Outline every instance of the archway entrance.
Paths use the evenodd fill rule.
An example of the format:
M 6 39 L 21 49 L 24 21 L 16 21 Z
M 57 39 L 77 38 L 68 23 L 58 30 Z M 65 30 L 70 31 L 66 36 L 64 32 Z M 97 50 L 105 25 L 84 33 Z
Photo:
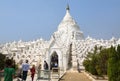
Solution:
M 59 66 L 58 61 L 58 56 L 56 52 L 53 52 L 53 54 L 51 56 L 50 69 L 52 69 L 54 67 L 58 67 Z

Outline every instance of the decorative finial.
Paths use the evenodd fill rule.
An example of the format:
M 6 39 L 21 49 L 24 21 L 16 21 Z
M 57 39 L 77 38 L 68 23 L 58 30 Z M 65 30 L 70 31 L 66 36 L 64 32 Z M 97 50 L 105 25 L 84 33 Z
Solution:
M 69 5 L 68 3 L 66 9 L 66 10 L 70 10 Z

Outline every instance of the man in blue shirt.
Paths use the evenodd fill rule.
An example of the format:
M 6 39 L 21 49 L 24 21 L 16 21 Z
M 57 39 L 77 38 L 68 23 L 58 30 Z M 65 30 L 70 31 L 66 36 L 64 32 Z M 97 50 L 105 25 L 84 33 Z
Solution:
M 26 60 L 26 63 L 22 64 L 22 69 L 23 73 L 22 80 L 25 81 L 26 81 L 27 75 L 30 65 L 28 64 L 28 60 Z

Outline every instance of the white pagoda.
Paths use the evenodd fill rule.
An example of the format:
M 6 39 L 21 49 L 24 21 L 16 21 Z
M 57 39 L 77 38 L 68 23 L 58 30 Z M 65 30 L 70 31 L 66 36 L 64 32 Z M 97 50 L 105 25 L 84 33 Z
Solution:
M 120 38 L 118 39 L 117 39 L 113 37 L 109 40 L 102 40 L 104 39 L 97 40 L 90 37 L 84 38 L 83 32 L 79 30 L 81 29 L 80 28 L 76 22 L 70 14 L 70 10 L 69 6 L 67 6 L 66 11 L 66 13 L 63 19 L 58 26 L 58 30 L 55 32 L 54 32 L 49 41 L 46 41 L 41 38 L 36 40 L 32 41 L 25 42 L 21 40 L 17 42 L 15 41 L 13 42 L 0 45 L 0 52 L 11 58 L 12 57 L 15 59 L 16 63 L 20 64 L 24 62 L 26 59 L 30 61 L 28 62 L 31 64 L 35 64 L 36 66 L 40 64 L 44 65 L 43 64 L 45 60 L 46 60 L 49 65 L 49 66 L 51 69 L 54 65 L 54 63 L 57 63 L 59 68 L 64 70 L 65 71 L 68 69 L 77 69 L 77 65 L 81 66 L 82 69 L 83 67 L 83 65 L 82 64 L 85 58 L 88 53 L 93 51 L 95 46 L 101 46 L 105 48 L 109 48 L 111 45 L 116 46 L 119 44 L 120 44 Z

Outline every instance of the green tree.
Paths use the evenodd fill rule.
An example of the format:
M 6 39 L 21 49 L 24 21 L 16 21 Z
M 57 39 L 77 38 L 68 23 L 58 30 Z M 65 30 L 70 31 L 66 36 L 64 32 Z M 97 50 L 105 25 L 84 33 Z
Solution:
M 4 56 L 1 52 L 0 54 L 0 70 L 2 70 L 4 68 L 5 64 L 5 57 L 6 59 L 5 54 Z
M 85 68 L 85 70 L 89 72 L 90 60 L 86 59 L 85 61 L 84 59 L 83 65 Z
M 106 75 L 107 73 L 109 80 L 110 81 L 120 81 L 120 45 L 119 45 L 116 47 L 111 46 L 111 48 L 103 49 L 101 48 L 103 47 L 97 48 L 96 46 L 93 53 L 89 53 L 83 63 L 84 67 L 85 65 L 85 70 L 89 71 L 91 74 L 100 75 Z
M 120 76 L 119 78 L 120 74 L 120 45 L 118 45 L 117 50 L 117 80 L 120 81 Z
M 85 70 L 89 71 L 91 74 L 95 75 L 99 75 L 99 76 L 103 75 L 107 75 L 107 69 L 108 59 L 109 53 L 109 49 L 104 49 L 101 47 L 97 48 L 99 47 L 95 46 L 94 51 L 93 53 L 88 53 L 88 54 L 84 62 L 83 63 L 84 67 L 85 65 Z
M 91 74 L 96 75 L 98 75 L 96 68 L 96 66 L 97 60 L 96 55 L 93 54 L 92 58 L 90 62 L 89 70 Z
M 118 74 L 117 76 L 118 71 L 117 73 L 118 69 L 118 62 L 117 57 L 118 59 L 117 55 L 117 51 L 116 53 L 115 47 L 111 46 L 109 53 L 108 66 L 108 73 L 109 81 L 120 81 L 118 80 L 117 80 Z
M 99 75 L 107 75 L 107 69 L 108 61 L 109 53 L 109 49 L 103 49 L 100 51 L 101 52 L 97 54 L 97 60 L 96 69 Z
M 85 61 L 83 62 L 83 66 L 84 65 L 86 70 L 92 74 L 95 75 L 97 75 L 97 72 L 95 67 L 97 62 L 97 58 L 96 57 L 97 53 L 97 49 L 98 49 L 96 45 L 94 48 L 94 52 L 92 53 L 89 52 L 87 56 Z

